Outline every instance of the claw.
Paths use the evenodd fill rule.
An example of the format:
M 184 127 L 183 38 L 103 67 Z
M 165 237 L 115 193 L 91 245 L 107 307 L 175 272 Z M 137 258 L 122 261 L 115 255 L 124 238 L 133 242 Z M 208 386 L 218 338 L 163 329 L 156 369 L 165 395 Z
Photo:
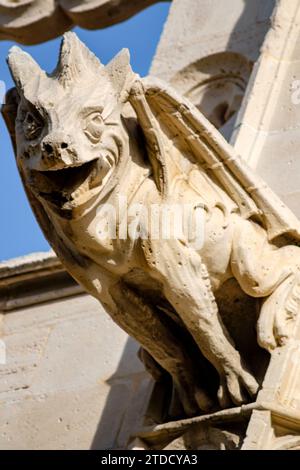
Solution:
M 220 407 L 224 409 L 228 408 L 230 407 L 232 403 L 231 398 L 228 391 L 227 387 L 226 380 L 225 381 L 221 379 L 221 382 L 218 391 L 217 395 Z
M 241 380 L 242 380 L 244 385 L 247 390 L 247 391 L 251 397 L 255 397 L 258 392 L 259 388 L 259 385 L 255 378 L 248 372 L 243 371 L 243 373 L 241 376 Z
M 187 390 L 178 383 L 174 382 L 177 393 L 183 408 L 186 415 L 190 417 L 195 416 L 199 411 L 199 406 L 193 393 L 192 394 L 190 390 Z
M 271 351 L 276 348 L 277 344 L 274 335 L 273 329 L 275 320 L 276 308 L 273 307 L 272 296 L 265 301 L 261 309 L 260 315 L 257 324 L 257 336 L 258 344 L 263 348 L 270 352 Z
M 227 379 L 227 384 L 228 390 L 232 399 L 233 403 L 238 406 L 246 402 L 247 401 L 247 397 L 243 390 L 240 382 L 238 377 L 234 374 L 230 374 Z
M 209 412 L 213 407 L 213 402 L 203 390 L 199 389 L 197 389 L 195 394 L 195 398 L 197 403 L 202 411 Z
M 221 384 L 218 392 L 218 396 L 219 402 L 221 407 L 226 407 L 230 406 L 228 401 L 232 402 L 236 405 L 239 406 L 249 401 L 249 394 L 252 398 L 258 393 L 259 385 L 255 379 L 250 373 L 246 371 L 242 369 L 227 371 L 224 377 L 221 378 Z
M 257 332 L 259 345 L 270 352 L 278 346 L 283 346 L 288 340 L 291 335 L 295 319 L 297 316 L 300 306 L 300 293 L 299 284 L 300 286 L 299 276 L 291 275 L 282 282 L 276 289 L 264 302 L 262 306 L 259 319 L 257 325 Z

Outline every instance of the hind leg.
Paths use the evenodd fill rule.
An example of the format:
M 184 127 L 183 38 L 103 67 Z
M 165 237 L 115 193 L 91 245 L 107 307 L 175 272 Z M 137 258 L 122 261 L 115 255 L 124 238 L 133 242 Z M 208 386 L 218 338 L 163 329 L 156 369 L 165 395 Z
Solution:
M 257 326 L 258 341 L 261 347 L 271 351 L 278 346 L 283 346 L 292 335 L 295 323 L 296 316 L 300 310 L 300 276 L 296 274 L 292 274 L 284 280 L 264 302 L 262 306 Z
M 233 273 L 243 290 L 249 295 L 255 297 L 267 297 L 263 304 L 258 322 L 258 343 L 267 350 L 271 350 L 282 344 L 290 335 L 290 326 L 300 308 L 300 247 L 290 245 L 279 248 L 268 241 L 266 231 L 256 224 L 252 222 L 239 219 L 237 223 L 234 237 L 231 264 Z

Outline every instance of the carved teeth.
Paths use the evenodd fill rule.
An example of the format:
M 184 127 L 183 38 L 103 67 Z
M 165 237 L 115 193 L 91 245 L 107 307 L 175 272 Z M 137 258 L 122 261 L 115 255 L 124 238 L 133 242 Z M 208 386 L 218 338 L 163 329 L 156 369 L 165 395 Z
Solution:
M 90 188 L 89 183 L 93 174 L 95 174 L 97 165 L 97 161 L 93 160 L 80 165 L 72 166 L 60 170 L 44 171 L 31 170 L 31 176 L 32 184 L 37 189 L 40 196 L 52 203 L 61 207 L 67 203 L 71 203 L 88 192 Z

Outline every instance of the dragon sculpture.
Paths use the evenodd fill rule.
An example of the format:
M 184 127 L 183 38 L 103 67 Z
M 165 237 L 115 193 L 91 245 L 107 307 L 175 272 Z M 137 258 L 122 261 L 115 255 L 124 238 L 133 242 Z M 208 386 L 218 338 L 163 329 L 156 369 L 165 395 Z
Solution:
M 233 284 L 239 289 L 241 298 L 254 300 L 251 309 L 257 308 L 257 344 L 269 351 L 281 346 L 291 335 L 300 300 L 300 250 L 297 245 L 300 238 L 300 222 L 262 180 L 246 164 L 200 111 L 168 85 L 155 78 L 141 78 L 131 70 L 128 53 L 125 49 L 105 67 L 82 43 L 74 33 L 66 33 L 63 40 L 58 65 L 52 74 L 46 74 L 28 54 L 14 46 L 7 61 L 17 87 L 8 92 L 3 114 L 12 138 L 18 167 L 31 206 L 46 237 L 72 276 L 92 295 L 100 300 L 114 321 L 141 344 L 143 361 L 156 377 L 165 373 L 172 380 L 173 404 L 176 397 L 186 416 L 192 416 L 200 412 L 244 403 L 256 396 L 260 380 L 242 356 L 222 315 L 222 292 L 233 324 L 237 308 L 233 300 Z M 116 208 L 121 195 L 131 205 L 162 207 L 168 204 L 192 204 L 192 208 L 202 207 L 205 221 L 203 244 L 198 248 L 187 232 L 176 238 L 152 237 L 143 211 L 138 214 L 138 236 L 119 237 L 125 211 L 117 210 L 117 237 L 99 236 L 99 224 L 103 226 L 104 213 L 99 209 L 104 203 Z

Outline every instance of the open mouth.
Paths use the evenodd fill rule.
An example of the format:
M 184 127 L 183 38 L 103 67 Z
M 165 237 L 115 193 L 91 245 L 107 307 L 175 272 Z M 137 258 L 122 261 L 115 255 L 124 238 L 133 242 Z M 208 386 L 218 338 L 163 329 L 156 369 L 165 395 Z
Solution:
M 75 166 L 57 170 L 42 171 L 32 170 L 30 177 L 30 183 L 37 195 L 58 208 L 66 210 L 71 210 L 81 205 L 93 196 L 97 187 L 101 186 L 101 176 L 100 159 L 96 159 L 85 163 L 79 166 Z

